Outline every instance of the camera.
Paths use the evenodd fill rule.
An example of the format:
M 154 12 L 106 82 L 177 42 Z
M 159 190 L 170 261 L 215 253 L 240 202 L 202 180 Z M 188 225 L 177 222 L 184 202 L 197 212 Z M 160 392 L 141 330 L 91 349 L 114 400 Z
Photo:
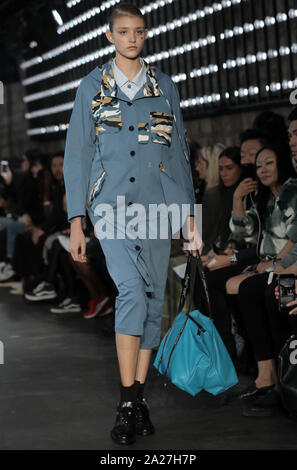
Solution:
M 287 312 L 289 311 L 289 307 L 287 307 L 287 304 L 292 301 L 295 300 L 295 275 L 291 274 L 285 275 L 286 274 L 282 275 L 279 275 L 278 281 L 279 291 L 279 298 L 278 303 L 279 311 Z

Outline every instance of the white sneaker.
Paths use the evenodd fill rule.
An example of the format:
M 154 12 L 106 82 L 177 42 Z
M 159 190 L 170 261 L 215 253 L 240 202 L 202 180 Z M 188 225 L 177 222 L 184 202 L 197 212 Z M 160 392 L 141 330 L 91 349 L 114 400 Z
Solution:
M 81 308 L 80 304 L 70 298 L 64 298 L 59 304 L 54 307 L 50 308 L 50 312 L 55 313 L 66 313 L 81 312 Z
M 45 285 L 44 282 L 41 282 L 33 289 L 31 293 L 26 293 L 25 296 L 26 299 L 32 301 L 39 301 L 53 299 L 57 297 L 57 293 L 51 285 Z
M 9 294 L 16 295 L 22 295 L 23 293 L 23 287 L 22 282 L 18 282 L 20 283 L 13 283 L 15 284 L 14 288 L 9 291 Z M 16 285 L 17 284 L 19 285 Z
M 2 270 L 0 272 L 0 282 L 5 282 L 10 280 L 16 274 L 11 264 L 6 262 L 4 266 L 2 266 Z

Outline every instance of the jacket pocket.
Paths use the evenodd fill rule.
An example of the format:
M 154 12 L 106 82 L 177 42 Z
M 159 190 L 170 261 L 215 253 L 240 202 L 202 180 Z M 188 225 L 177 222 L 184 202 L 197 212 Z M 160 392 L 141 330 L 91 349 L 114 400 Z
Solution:
M 148 143 L 149 141 L 149 123 L 147 122 L 138 122 L 138 142 L 144 144 Z
M 122 113 L 119 100 L 115 97 L 103 97 L 99 102 L 99 104 L 93 102 L 92 106 L 92 110 L 95 123 L 96 130 L 96 134 L 112 134 L 120 132 L 122 128 Z
M 99 173 L 99 174 L 95 182 L 92 187 L 89 195 L 88 202 L 89 206 L 91 206 L 95 198 L 100 192 L 102 188 L 104 181 L 106 177 L 106 171 L 102 169 Z
M 171 144 L 172 133 L 173 127 L 173 115 L 169 113 L 159 112 L 151 112 L 150 114 L 151 130 L 152 142 L 159 144 L 165 145 L 169 147 Z

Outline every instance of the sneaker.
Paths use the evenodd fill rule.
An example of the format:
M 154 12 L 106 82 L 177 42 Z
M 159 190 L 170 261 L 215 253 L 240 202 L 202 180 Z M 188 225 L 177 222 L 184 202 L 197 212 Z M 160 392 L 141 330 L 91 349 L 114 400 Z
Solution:
M 11 281 L 3 282 L 0 283 L 0 288 L 5 287 L 9 287 L 13 289 L 19 287 L 20 281 L 12 280 Z
M 87 319 L 93 318 L 100 313 L 103 308 L 107 303 L 109 301 L 109 297 L 108 296 L 100 295 L 96 300 L 92 299 L 89 300 L 88 304 L 89 310 L 84 314 L 84 318 Z M 108 313 L 104 313 L 105 316 Z
M 70 298 L 65 298 L 57 305 L 51 308 L 50 307 L 50 312 L 54 313 L 58 313 L 81 312 L 81 305 L 74 300 Z
M 102 309 L 99 314 L 99 315 L 97 316 L 102 317 L 106 316 L 112 313 L 113 311 L 113 307 L 109 301 Z
M 0 273 L 6 264 L 6 262 L 5 261 L 1 261 L 0 264 Z
M 4 267 L 3 265 L 0 274 L 0 282 L 7 282 L 11 280 L 15 277 L 16 274 L 11 264 L 9 263 L 5 263 Z
M 9 294 L 16 295 L 22 295 L 23 293 L 23 287 L 22 282 L 13 282 L 15 283 L 11 283 L 11 285 L 12 289 L 9 292 Z
M 49 285 L 46 285 L 42 282 L 41 282 L 33 289 L 31 293 L 25 293 L 25 297 L 27 300 L 34 301 L 39 301 L 53 299 L 57 297 L 57 294 L 53 287 Z

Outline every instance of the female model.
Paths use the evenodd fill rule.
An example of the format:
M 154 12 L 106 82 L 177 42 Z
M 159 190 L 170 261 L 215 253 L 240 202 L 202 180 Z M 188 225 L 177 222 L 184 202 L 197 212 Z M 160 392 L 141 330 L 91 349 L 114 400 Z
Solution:
M 115 322 L 116 344 L 121 379 L 120 388 L 121 393 L 115 425 L 111 433 L 112 440 L 120 444 L 130 444 L 134 442 L 137 434 L 145 436 L 156 431 L 150 420 L 147 403 L 143 396 L 144 385 L 148 370 L 152 349 L 159 345 L 163 303 L 170 252 L 172 234 L 179 230 L 184 223 L 191 235 L 187 250 L 195 255 L 202 243 L 193 218 L 194 194 L 188 151 L 179 102 L 178 92 L 172 80 L 158 69 L 147 64 L 140 56 L 145 39 L 148 33 L 143 15 L 134 5 L 122 3 L 113 9 L 109 21 L 109 29 L 106 33 L 107 39 L 116 46 L 115 59 L 110 59 L 101 68 L 97 67 L 83 79 L 78 89 L 67 135 L 64 168 L 68 214 L 71 225 L 70 251 L 75 261 L 85 262 L 85 242 L 81 221 L 87 209 L 105 256 L 108 270 L 118 289 L 115 306 Z M 170 221 L 166 237 L 160 235 L 160 230 L 153 230 L 148 234 L 146 224 L 157 218 L 148 215 L 149 204 L 163 204 L 169 205 L 174 202 L 180 209 L 182 204 L 188 204 L 188 211 L 180 217 L 169 214 L 160 219 L 163 226 Z M 134 215 L 137 209 L 141 214 L 135 227 L 129 220 L 126 228 L 122 220 L 124 214 Z M 107 235 L 102 235 L 103 227 L 107 230 Z

